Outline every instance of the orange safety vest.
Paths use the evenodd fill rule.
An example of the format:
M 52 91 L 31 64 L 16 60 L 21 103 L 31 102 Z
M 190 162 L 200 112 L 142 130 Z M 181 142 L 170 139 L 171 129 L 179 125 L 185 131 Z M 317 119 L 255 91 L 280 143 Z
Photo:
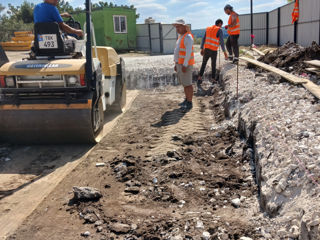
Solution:
M 218 30 L 219 32 L 220 27 L 219 27 L 215 25 L 214 26 L 208 27 L 206 30 L 206 37 L 204 47 L 206 49 L 210 49 L 214 51 L 217 51 L 219 47 L 220 44 L 219 39 L 217 36 Z
M 189 34 L 191 34 L 192 36 L 192 38 L 194 38 L 190 31 L 186 33 L 182 36 L 181 36 L 178 38 L 182 38 L 180 44 L 179 55 L 178 64 L 184 64 L 184 60 L 186 55 L 186 48 L 184 42 L 185 37 Z M 194 65 L 195 63 L 194 52 L 194 48 L 192 45 L 192 50 L 191 57 L 188 63 L 188 65 Z
M 296 0 L 294 8 L 292 14 L 292 23 L 296 22 L 299 18 L 299 2 L 300 1 Z
M 228 30 L 228 34 L 231 35 L 239 35 L 240 33 L 240 24 L 239 17 L 237 17 L 237 25 L 233 27 L 229 27 Z M 231 25 L 232 23 L 232 15 L 237 14 L 233 12 L 234 13 L 231 13 L 228 21 L 228 25 Z

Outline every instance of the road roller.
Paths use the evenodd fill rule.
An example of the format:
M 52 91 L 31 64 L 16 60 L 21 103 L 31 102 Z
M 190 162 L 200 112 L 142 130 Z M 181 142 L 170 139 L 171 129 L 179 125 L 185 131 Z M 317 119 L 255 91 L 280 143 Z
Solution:
M 10 62 L 6 56 L 4 51 L 0 49 L 0 142 L 19 144 L 64 143 L 96 143 L 99 139 L 99 135 L 102 131 L 104 123 L 104 115 L 108 111 L 121 111 L 126 102 L 126 91 L 125 68 L 123 59 L 119 57 L 114 49 L 110 47 L 96 47 L 93 24 L 91 18 L 91 0 L 86 0 L 86 23 L 84 27 L 86 33 L 84 39 L 76 39 L 63 35 L 57 23 L 36 23 L 34 27 L 35 38 L 34 45 L 28 58 L 20 61 Z

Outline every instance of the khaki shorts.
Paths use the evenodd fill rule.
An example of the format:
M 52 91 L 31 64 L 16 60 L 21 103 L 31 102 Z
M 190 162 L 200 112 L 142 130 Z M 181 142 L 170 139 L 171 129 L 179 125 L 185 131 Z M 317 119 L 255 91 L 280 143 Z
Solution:
M 191 65 L 190 64 L 187 68 L 187 70 L 184 74 L 182 71 L 182 66 L 184 65 L 178 64 L 177 65 L 177 73 L 178 81 L 185 87 L 192 85 L 193 75 L 193 66 Z

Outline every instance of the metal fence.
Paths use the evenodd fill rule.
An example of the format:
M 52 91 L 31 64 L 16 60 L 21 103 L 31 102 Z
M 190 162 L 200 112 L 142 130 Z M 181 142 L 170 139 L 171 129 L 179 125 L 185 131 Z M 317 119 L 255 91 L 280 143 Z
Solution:
M 152 54 L 172 54 L 174 50 L 176 42 L 178 35 L 174 26 L 171 24 L 151 23 L 153 24 L 137 24 L 137 50 L 142 51 L 150 52 Z
M 295 42 L 303 46 L 309 46 L 314 40 L 320 44 L 320 0 L 304 0 L 299 3 L 300 16 L 298 22 L 292 25 L 292 19 L 291 14 L 294 7 L 294 3 L 290 3 L 270 12 L 257 13 L 253 15 L 253 34 L 255 35 L 254 44 L 259 45 L 267 44 L 274 45 L 282 45 L 289 41 Z M 250 45 L 251 41 L 251 19 L 250 14 L 244 14 L 239 16 L 241 27 L 241 31 L 239 40 L 239 44 L 244 45 Z

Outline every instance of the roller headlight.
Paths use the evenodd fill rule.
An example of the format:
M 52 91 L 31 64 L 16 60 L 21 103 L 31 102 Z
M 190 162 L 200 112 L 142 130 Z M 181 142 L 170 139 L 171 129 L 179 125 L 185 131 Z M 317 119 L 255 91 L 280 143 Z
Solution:
M 78 77 L 74 75 L 70 76 L 67 76 L 67 81 L 68 85 L 72 86 L 79 85 L 80 85 L 80 82 Z
M 9 88 L 15 87 L 15 77 L 13 76 L 8 76 L 6 77 L 5 78 L 6 86 Z

